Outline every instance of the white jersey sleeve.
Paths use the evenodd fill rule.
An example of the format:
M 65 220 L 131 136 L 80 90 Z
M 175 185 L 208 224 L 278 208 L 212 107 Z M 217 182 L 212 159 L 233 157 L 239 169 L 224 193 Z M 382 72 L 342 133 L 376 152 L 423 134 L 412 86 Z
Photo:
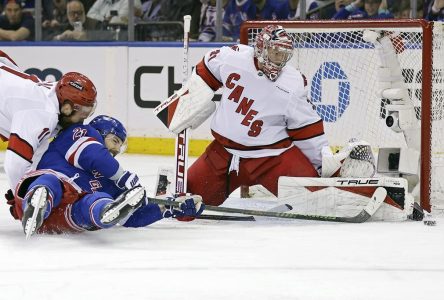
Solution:
M 35 110 L 23 110 L 15 113 L 11 125 L 9 140 L 4 162 L 5 173 L 7 174 L 10 186 L 13 190 L 23 175 L 32 170 L 32 165 L 36 158 L 34 155 L 38 148 L 43 148 L 47 147 L 48 141 L 58 123 L 58 115 L 44 110 L 33 109 Z
M 20 70 L 17 65 L 7 54 L 0 50 L 0 66 L 3 65 L 18 71 L 20 71 Z
M 307 91 L 305 85 L 305 79 L 301 77 L 301 80 L 297 80 L 297 85 L 293 90 L 292 98 L 287 109 L 287 132 L 293 142 L 304 154 L 311 162 L 315 168 L 319 171 L 322 165 L 322 148 L 329 145 L 324 131 L 323 122 L 316 112 L 315 108 L 309 100 L 307 96 Z M 299 76 L 303 77 L 299 72 Z
M 216 49 L 207 52 L 203 59 L 196 67 L 196 71 L 199 76 L 215 91 L 222 87 L 223 83 L 223 79 L 221 73 L 221 68 L 226 64 L 226 60 L 229 59 L 230 52 L 237 51 L 237 45 L 230 47 L 226 46 Z

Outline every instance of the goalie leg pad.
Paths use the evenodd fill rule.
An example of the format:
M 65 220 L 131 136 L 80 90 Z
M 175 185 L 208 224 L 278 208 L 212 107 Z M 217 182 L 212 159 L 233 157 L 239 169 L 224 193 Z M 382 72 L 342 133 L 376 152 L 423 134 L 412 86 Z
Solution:
M 378 221 L 403 221 L 412 213 L 413 201 L 413 197 L 407 192 L 407 181 L 401 178 L 311 178 L 279 177 L 279 184 L 278 199 L 280 204 L 288 204 L 292 206 L 295 213 L 310 215 L 320 215 L 336 217 L 353 217 L 365 208 L 378 187 L 382 187 L 386 189 L 387 195 L 384 202 L 381 206 L 373 215 L 371 220 Z

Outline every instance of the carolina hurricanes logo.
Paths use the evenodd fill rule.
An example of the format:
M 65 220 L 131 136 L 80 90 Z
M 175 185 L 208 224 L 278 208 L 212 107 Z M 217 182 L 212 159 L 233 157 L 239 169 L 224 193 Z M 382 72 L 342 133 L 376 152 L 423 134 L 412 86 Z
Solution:
M 76 140 L 86 135 L 87 134 L 87 130 L 82 128 L 78 128 L 80 127 L 73 129 L 73 140 Z

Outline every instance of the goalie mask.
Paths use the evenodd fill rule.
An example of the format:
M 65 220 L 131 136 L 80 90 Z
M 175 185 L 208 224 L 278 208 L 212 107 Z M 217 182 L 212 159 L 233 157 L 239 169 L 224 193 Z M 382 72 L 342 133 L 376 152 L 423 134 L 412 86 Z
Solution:
M 94 85 L 90 79 L 84 75 L 76 72 L 71 72 L 64 74 L 58 82 L 56 88 L 56 95 L 61 106 L 67 101 L 71 101 L 74 110 L 83 112 L 87 116 L 91 116 L 94 111 L 97 104 L 96 99 L 97 93 L 96 89 Z
M 125 128 L 121 122 L 114 118 L 107 116 L 103 115 L 99 115 L 90 121 L 89 125 L 97 130 L 104 140 L 105 145 L 108 149 L 114 156 L 125 151 L 127 147 L 127 133 Z
M 275 81 L 278 77 L 282 69 L 291 58 L 293 54 L 293 43 L 291 38 L 287 33 L 282 26 L 274 25 L 268 25 L 257 35 L 254 48 L 254 55 L 260 64 L 260 69 L 271 81 Z

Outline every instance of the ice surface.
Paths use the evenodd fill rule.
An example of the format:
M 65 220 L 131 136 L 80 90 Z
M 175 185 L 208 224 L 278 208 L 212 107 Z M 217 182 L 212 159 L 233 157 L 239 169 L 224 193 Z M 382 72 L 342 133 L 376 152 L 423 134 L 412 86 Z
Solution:
M 4 200 L 0 207 L 0 299 L 73 299 L 78 300 L 101 299 L 194 299 L 353 299 L 444 299 L 444 219 L 440 218 L 436 227 L 425 226 L 420 222 L 345 224 L 260 218 L 255 222 L 236 222 L 203 220 L 186 223 L 166 219 L 146 228 L 137 229 L 117 228 L 74 235 L 40 235 L 26 241 L 20 223 L 11 218 Z M 155 176 L 159 166 L 173 166 L 173 157 L 133 155 L 120 156 L 124 167 L 137 172 L 150 194 L 154 191 Z M 225 206 L 252 208 L 270 207 L 270 200 L 247 200 L 230 197 Z M 4 193 L 7 189 L 5 175 L 0 173 L 0 186 Z

